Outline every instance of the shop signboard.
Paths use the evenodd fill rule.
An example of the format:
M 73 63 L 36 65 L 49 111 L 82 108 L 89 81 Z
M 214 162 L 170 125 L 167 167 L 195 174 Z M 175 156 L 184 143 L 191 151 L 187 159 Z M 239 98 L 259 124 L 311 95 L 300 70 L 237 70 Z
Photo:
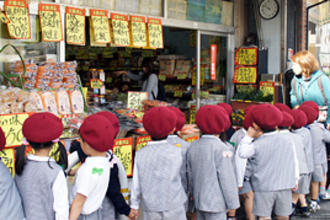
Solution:
M 49 42 L 58 42 L 63 40 L 62 25 L 60 9 L 60 5 L 48 4 L 39 4 L 39 12 L 40 22 L 42 37 L 42 41 Z
M 160 19 L 150 18 L 148 18 L 148 42 L 149 42 L 148 46 L 153 49 L 162 48 L 164 47 L 163 36 L 162 23 Z
M 70 7 L 66 7 L 66 12 L 65 16 L 66 20 L 65 19 L 66 31 L 66 40 L 67 44 L 80 45 L 84 46 L 86 41 L 85 30 L 85 9 L 76 8 Z
M 116 155 L 123 165 L 126 171 L 127 176 L 130 177 L 133 175 L 133 142 L 132 138 L 127 138 L 123 139 L 116 139 L 115 142 L 113 149 L 114 156 L 115 155 Z
M 111 16 L 112 26 L 113 40 L 113 44 L 116 46 L 129 46 L 131 45 L 130 38 L 129 24 L 128 17 L 127 15 L 118 14 L 112 13 Z

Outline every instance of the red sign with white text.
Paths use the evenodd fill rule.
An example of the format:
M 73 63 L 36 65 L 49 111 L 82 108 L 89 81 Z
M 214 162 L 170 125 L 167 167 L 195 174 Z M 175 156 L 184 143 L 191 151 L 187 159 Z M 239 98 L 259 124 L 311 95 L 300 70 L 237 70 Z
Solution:
M 217 46 L 216 44 L 212 44 L 211 47 L 211 61 L 210 70 L 211 80 L 216 80 L 216 60 L 217 50 Z

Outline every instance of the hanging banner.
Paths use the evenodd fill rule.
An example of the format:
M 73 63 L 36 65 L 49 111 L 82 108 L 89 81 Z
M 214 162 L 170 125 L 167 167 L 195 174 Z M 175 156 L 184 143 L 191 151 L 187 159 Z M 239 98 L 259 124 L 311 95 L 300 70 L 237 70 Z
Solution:
M 60 7 L 59 5 L 47 4 L 39 4 L 39 12 L 40 22 L 42 37 L 42 41 L 49 42 L 58 42 L 63 40 L 62 24 L 60 11 Z
M 249 84 L 255 84 L 257 80 L 257 68 L 255 67 L 236 67 L 234 73 L 233 81 L 234 83 Z
M 147 145 L 147 143 L 151 141 L 152 140 L 150 135 L 146 136 L 141 136 L 137 137 L 135 151 L 137 151 L 141 149 Z
M 163 36 L 162 23 L 160 19 L 150 18 L 148 18 L 148 46 L 151 48 L 157 49 L 158 48 L 162 48 L 164 47 Z
M 29 113 L 19 113 L 21 114 L 16 114 L 0 115 L 0 125 L 6 137 L 6 148 L 11 147 L 20 146 L 22 143 L 23 134 L 22 133 L 22 127 L 25 120 L 29 117 Z
M 148 92 L 133 92 L 129 91 L 128 93 L 128 97 L 127 108 L 132 109 L 138 110 L 142 110 L 143 108 L 143 101 L 148 99 Z
M 113 152 L 118 158 L 123 165 L 126 171 L 127 176 L 130 177 L 133 175 L 133 139 L 131 138 L 126 138 L 124 139 L 116 139 L 115 142 L 113 149 Z
M 131 22 L 130 23 L 131 33 L 132 45 L 135 47 L 147 47 L 147 34 L 146 27 L 145 18 L 141 16 L 131 16 L 130 18 Z
M 258 55 L 258 48 L 237 48 L 235 52 L 235 65 L 257 65 Z
M 215 44 L 211 44 L 211 52 L 210 50 L 211 54 L 211 59 L 210 70 L 211 80 L 216 80 L 216 61 L 217 49 L 217 45 Z
M 11 38 L 18 39 L 31 39 L 31 29 L 30 25 L 29 8 L 28 4 L 26 4 L 25 0 L 6 0 L 4 4 L 5 12 L 7 17 L 10 22 L 8 23 L 7 24 L 9 34 Z
M 129 46 L 131 45 L 130 38 L 129 26 L 128 17 L 127 15 L 116 14 L 112 13 L 111 16 L 112 24 L 113 42 L 113 44 L 117 46 Z
M 66 18 L 65 22 L 66 28 L 66 40 L 67 44 L 80 45 L 85 45 L 86 38 L 85 33 L 85 13 L 86 15 L 85 9 L 66 7 L 66 12 L 65 16 Z
M 1 11 L 0 12 L 0 21 L 6 24 L 8 24 L 10 22 L 6 15 Z
M 14 178 L 15 172 L 15 150 L 13 149 L 6 149 L 1 151 L 0 152 L 0 160 L 6 165 L 9 170 L 9 171 Z
M 91 22 L 91 26 L 93 30 L 93 34 L 92 32 L 95 42 L 95 43 L 100 44 L 112 43 L 111 42 L 110 27 L 108 17 L 108 11 L 104 10 L 99 10 L 91 9 L 90 12 Z

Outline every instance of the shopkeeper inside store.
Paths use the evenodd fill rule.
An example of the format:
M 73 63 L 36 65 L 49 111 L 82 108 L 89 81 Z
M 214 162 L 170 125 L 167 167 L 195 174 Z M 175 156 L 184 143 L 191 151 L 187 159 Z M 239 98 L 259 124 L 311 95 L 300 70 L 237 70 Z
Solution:
M 141 91 L 146 92 L 148 92 L 148 99 L 151 100 L 156 100 L 158 96 L 159 91 L 158 90 L 158 72 L 155 67 L 155 63 L 156 61 L 152 58 L 144 58 L 142 62 L 142 71 L 141 71 L 137 74 L 135 74 L 130 71 L 118 71 L 114 73 L 118 76 L 123 75 L 124 75 L 128 76 L 131 80 L 138 81 L 142 81 L 142 87 Z

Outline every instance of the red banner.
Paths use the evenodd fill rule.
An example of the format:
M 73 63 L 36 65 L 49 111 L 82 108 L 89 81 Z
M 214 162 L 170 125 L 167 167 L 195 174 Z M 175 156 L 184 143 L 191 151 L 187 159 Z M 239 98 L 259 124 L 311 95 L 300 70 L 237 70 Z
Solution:
M 211 61 L 210 70 L 211 80 L 216 80 L 216 60 L 217 50 L 217 46 L 216 44 L 212 44 L 211 47 Z

